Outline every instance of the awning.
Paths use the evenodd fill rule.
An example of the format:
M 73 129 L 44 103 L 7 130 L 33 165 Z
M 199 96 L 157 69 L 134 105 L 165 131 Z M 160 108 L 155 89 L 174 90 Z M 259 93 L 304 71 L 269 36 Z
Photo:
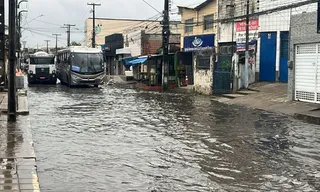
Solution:
M 119 60 L 126 66 L 130 66 L 129 62 L 137 58 L 134 57 L 126 57 L 128 58 L 123 58 Z
M 139 58 L 132 60 L 128 62 L 127 62 L 129 66 L 135 66 L 136 65 L 145 63 L 148 59 L 149 58 L 145 57 L 143 58 Z

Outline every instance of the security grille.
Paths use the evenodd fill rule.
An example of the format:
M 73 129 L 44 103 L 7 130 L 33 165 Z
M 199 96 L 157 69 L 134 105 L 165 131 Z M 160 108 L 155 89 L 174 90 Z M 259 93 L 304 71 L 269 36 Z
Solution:
M 316 103 L 320 103 L 320 86 L 317 86 L 320 81 L 320 79 L 318 81 L 318 76 L 320 77 L 319 70 L 320 72 L 320 44 L 306 44 L 302 45 L 296 45 L 295 66 L 295 100 Z

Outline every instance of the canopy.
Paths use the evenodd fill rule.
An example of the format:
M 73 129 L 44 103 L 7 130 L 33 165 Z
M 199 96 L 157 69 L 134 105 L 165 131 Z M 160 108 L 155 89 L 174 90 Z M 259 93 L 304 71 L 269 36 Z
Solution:
M 127 62 L 127 65 L 132 66 L 134 66 L 138 64 L 142 64 L 146 62 L 148 58 L 146 57 L 142 58 L 138 58 Z
M 123 58 L 119 61 L 122 61 L 125 66 L 132 66 L 128 63 L 131 61 L 137 58 L 133 57 L 126 57 L 128 58 Z

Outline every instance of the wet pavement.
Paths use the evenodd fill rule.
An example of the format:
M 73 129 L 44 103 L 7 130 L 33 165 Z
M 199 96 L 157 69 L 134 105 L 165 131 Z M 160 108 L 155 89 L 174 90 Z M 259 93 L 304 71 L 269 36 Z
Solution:
M 166 191 L 263 191 L 320 191 L 320 126 L 306 124 L 277 114 L 233 106 L 211 101 L 209 97 L 165 93 L 153 93 L 111 86 L 100 89 L 71 89 L 58 85 L 53 87 L 43 86 L 29 88 L 30 117 L 38 164 L 41 192 L 67 192 L 144 191 L 155 192 Z
M 33 141 L 30 129 L 29 121 L 27 117 L 18 117 L 18 121 L 15 123 L 7 123 L 7 119 L 5 115 L 0 115 L 0 192 L 39 192 L 40 188 L 38 180 L 36 160 L 33 145 Z

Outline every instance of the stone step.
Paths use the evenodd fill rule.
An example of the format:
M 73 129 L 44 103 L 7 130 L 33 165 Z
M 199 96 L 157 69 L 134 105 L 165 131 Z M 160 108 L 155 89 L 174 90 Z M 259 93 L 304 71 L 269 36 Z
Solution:
M 224 94 L 221 96 L 228 98 L 233 99 L 245 96 L 242 94 Z

